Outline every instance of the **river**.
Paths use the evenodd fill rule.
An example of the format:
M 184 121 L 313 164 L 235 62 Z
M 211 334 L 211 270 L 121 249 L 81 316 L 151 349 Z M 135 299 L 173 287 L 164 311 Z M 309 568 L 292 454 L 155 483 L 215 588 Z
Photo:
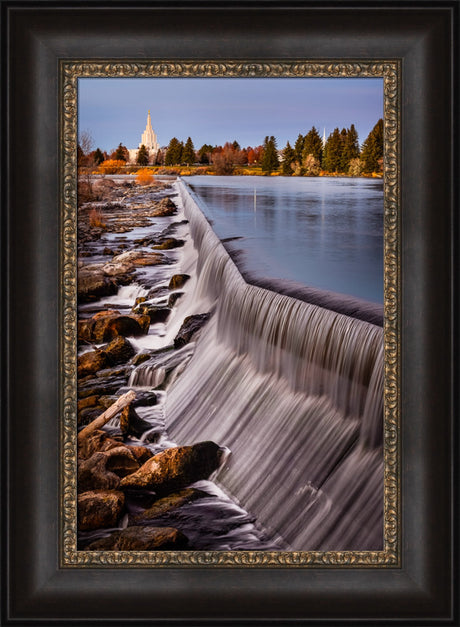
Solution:
M 379 179 L 318 177 L 193 176 L 184 178 L 198 197 L 199 204 L 219 237 L 225 241 L 230 251 L 243 251 L 238 260 L 244 269 L 260 277 L 292 281 L 323 290 L 348 295 L 373 303 L 383 304 L 383 181 Z

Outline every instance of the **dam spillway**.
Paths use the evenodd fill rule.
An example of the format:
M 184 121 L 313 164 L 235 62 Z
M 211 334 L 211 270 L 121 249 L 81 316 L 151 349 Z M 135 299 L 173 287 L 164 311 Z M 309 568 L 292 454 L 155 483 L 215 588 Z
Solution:
M 185 444 L 211 439 L 232 452 L 216 479 L 222 488 L 252 514 L 269 533 L 280 539 L 280 545 L 295 550 L 377 550 L 383 548 L 383 331 L 380 327 L 246 282 L 199 207 L 199 201 L 183 181 L 177 184 L 198 257 L 195 299 L 208 303 L 214 314 L 198 341 L 193 356 L 184 371 L 168 392 L 166 403 L 166 426 L 171 438 Z

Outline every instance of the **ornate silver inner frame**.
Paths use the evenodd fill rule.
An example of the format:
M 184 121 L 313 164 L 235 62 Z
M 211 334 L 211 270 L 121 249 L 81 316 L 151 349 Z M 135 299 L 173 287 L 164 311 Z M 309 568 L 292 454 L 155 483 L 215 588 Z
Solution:
M 400 563 L 401 532 L 400 475 L 400 327 L 399 323 L 400 281 L 399 271 L 400 239 L 399 219 L 400 187 L 399 143 L 400 133 L 399 105 L 401 68 L 399 62 L 390 60 L 325 62 L 298 60 L 288 62 L 194 61 L 72 61 L 60 60 L 61 227 L 61 366 L 62 414 L 61 437 L 62 454 L 61 491 L 61 567 L 166 567 L 170 566 L 267 567 L 398 567 Z M 78 79 L 86 77 L 293 77 L 382 77 L 384 86 L 384 349 L 385 354 L 384 371 L 384 549 L 380 551 L 299 551 L 292 552 L 240 551 L 77 551 L 77 437 L 76 422 L 77 388 L 76 364 L 77 342 L 77 103 Z

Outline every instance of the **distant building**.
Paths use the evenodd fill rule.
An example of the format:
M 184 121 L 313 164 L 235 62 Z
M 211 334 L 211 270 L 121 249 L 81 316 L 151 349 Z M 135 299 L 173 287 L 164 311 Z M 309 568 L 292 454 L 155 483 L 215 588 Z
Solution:
M 142 134 L 141 141 L 139 144 L 138 148 L 128 149 L 129 155 L 129 163 L 135 163 L 139 149 L 143 144 L 149 152 L 149 160 L 152 161 L 155 159 L 157 154 L 160 149 L 160 146 L 157 140 L 157 136 L 152 127 L 151 120 L 150 109 L 148 112 L 146 128 Z

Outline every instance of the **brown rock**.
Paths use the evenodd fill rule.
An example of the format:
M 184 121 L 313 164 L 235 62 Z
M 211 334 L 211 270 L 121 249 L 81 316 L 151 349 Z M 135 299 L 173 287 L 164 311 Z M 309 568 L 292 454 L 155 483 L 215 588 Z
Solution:
M 80 378 L 95 373 L 108 365 L 108 359 L 106 354 L 103 350 L 96 349 L 96 350 L 87 352 L 77 358 L 77 377 Z
M 125 502 L 124 492 L 103 490 L 93 490 L 78 495 L 78 530 L 85 531 L 116 526 L 118 520 L 123 510 Z
M 95 540 L 85 547 L 84 546 L 85 550 L 100 551 L 114 550 L 115 546 L 121 532 L 117 531 L 107 536 L 100 538 Z
M 134 271 L 134 265 L 128 261 L 118 262 L 113 261 L 104 265 L 103 270 L 104 274 L 110 277 L 116 277 L 129 274 Z
M 104 318 L 108 316 L 121 315 L 119 311 L 110 309 L 108 310 L 103 310 L 98 312 L 92 316 L 92 320 L 97 320 L 101 318 Z
M 175 238 L 166 238 L 166 239 L 161 242 L 162 243 L 157 244 L 152 247 L 155 250 L 168 250 L 176 248 L 181 247 L 185 244 L 183 240 L 179 240 Z
M 84 398 L 78 401 L 77 406 L 77 410 L 79 411 L 86 408 L 93 407 L 97 406 L 99 403 L 99 396 L 95 395 Z
M 180 288 L 190 279 L 190 275 L 186 274 L 177 274 L 172 276 L 168 287 L 171 290 L 179 289 Z
M 105 431 L 101 430 L 96 430 L 78 443 L 78 457 L 82 459 L 88 459 L 96 452 L 101 451 L 105 451 L 122 446 L 123 444 L 121 437 L 111 436 Z
M 165 261 L 165 257 L 160 253 L 148 252 L 140 250 L 130 250 L 114 257 L 112 261 L 104 266 L 104 272 L 107 272 L 108 267 L 112 273 L 118 268 L 122 268 L 124 264 L 131 267 L 155 265 L 159 265 Z M 121 270 L 119 273 L 122 274 Z
M 147 430 L 151 429 L 152 425 L 148 422 L 142 419 L 137 413 L 131 404 L 128 404 L 122 411 L 120 415 L 120 428 L 123 434 L 126 435 L 130 434 L 139 437 Z
M 174 340 L 174 347 L 177 349 L 189 343 L 194 335 L 196 333 L 201 329 L 210 317 L 210 313 L 205 313 L 203 314 L 197 314 L 186 317 L 177 334 Z
M 118 288 L 115 282 L 108 277 L 104 275 L 102 271 L 97 272 L 92 270 L 87 271 L 83 268 L 78 271 L 78 299 L 80 303 L 89 302 L 98 298 L 115 294 Z
M 150 353 L 143 353 L 141 352 L 137 354 L 132 358 L 131 363 L 135 366 L 136 366 L 150 359 L 151 356 Z
M 109 363 L 114 366 L 120 364 L 127 362 L 135 353 L 134 349 L 129 341 L 124 337 L 120 335 L 114 339 L 103 349 L 107 356 Z
M 120 483 L 120 478 L 132 474 L 139 468 L 139 464 L 131 451 L 124 446 L 118 446 L 104 452 L 96 452 L 87 460 L 80 459 L 78 466 L 78 488 L 79 492 L 97 489 L 117 489 Z
M 154 456 L 151 450 L 144 446 L 125 445 L 132 453 L 138 462 L 139 464 L 143 464 Z
M 169 307 L 167 308 L 172 308 L 175 304 L 179 298 L 183 296 L 183 292 L 175 292 L 171 294 L 170 294 L 167 305 Z
M 112 551 L 115 549 L 115 545 L 120 535 L 120 531 L 115 531 L 109 535 L 102 538 L 98 538 L 83 548 L 86 551 Z
M 135 313 L 149 316 L 150 323 L 152 324 L 160 322 L 165 322 L 170 314 L 170 308 L 160 307 L 147 303 L 143 303 L 139 305 L 134 309 Z
M 170 198 L 164 198 L 157 202 L 152 215 L 154 217 L 162 217 L 174 215 L 177 211 L 175 204 L 171 200 Z
M 126 488 L 145 488 L 154 490 L 158 494 L 167 494 L 181 489 L 199 480 L 207 479 L 213 471 L 218 468 L 221 458 L 221 450 L 215 442 L 207 441 L 188 446 L 169 448 L 156 455 L 148 461 L 136 472 L 122 479 L 119 487 Z
M 171 494 L 158 500 L 149 508 L 144 511 L 140 514 L 129 518 L 129 525 L 142 525 L 149 521 L 169 514 L 183 506 L 201 498 L 209 496 L 208 494 L 200 490 L 193 488 L 188 488 L 175 493 Z
M 123 551 L 134 550 L 180 550 L 187 546 L 187 538 L 182 532 L 172 527 L 147 527 L 136 526 L 134 527 L 128 527 L 121 532 L 115 544 L 115 550 Z
M 114 314 L 110 314 L 96 319 L 92 331 L 92 340 L 99 343 L 110 341 L 115 337 L 119 335 L 124 336 L 138 336 L 144 334 L 148 331 L 148 327 L 151 319 L 147 316 L 126 316 Z

